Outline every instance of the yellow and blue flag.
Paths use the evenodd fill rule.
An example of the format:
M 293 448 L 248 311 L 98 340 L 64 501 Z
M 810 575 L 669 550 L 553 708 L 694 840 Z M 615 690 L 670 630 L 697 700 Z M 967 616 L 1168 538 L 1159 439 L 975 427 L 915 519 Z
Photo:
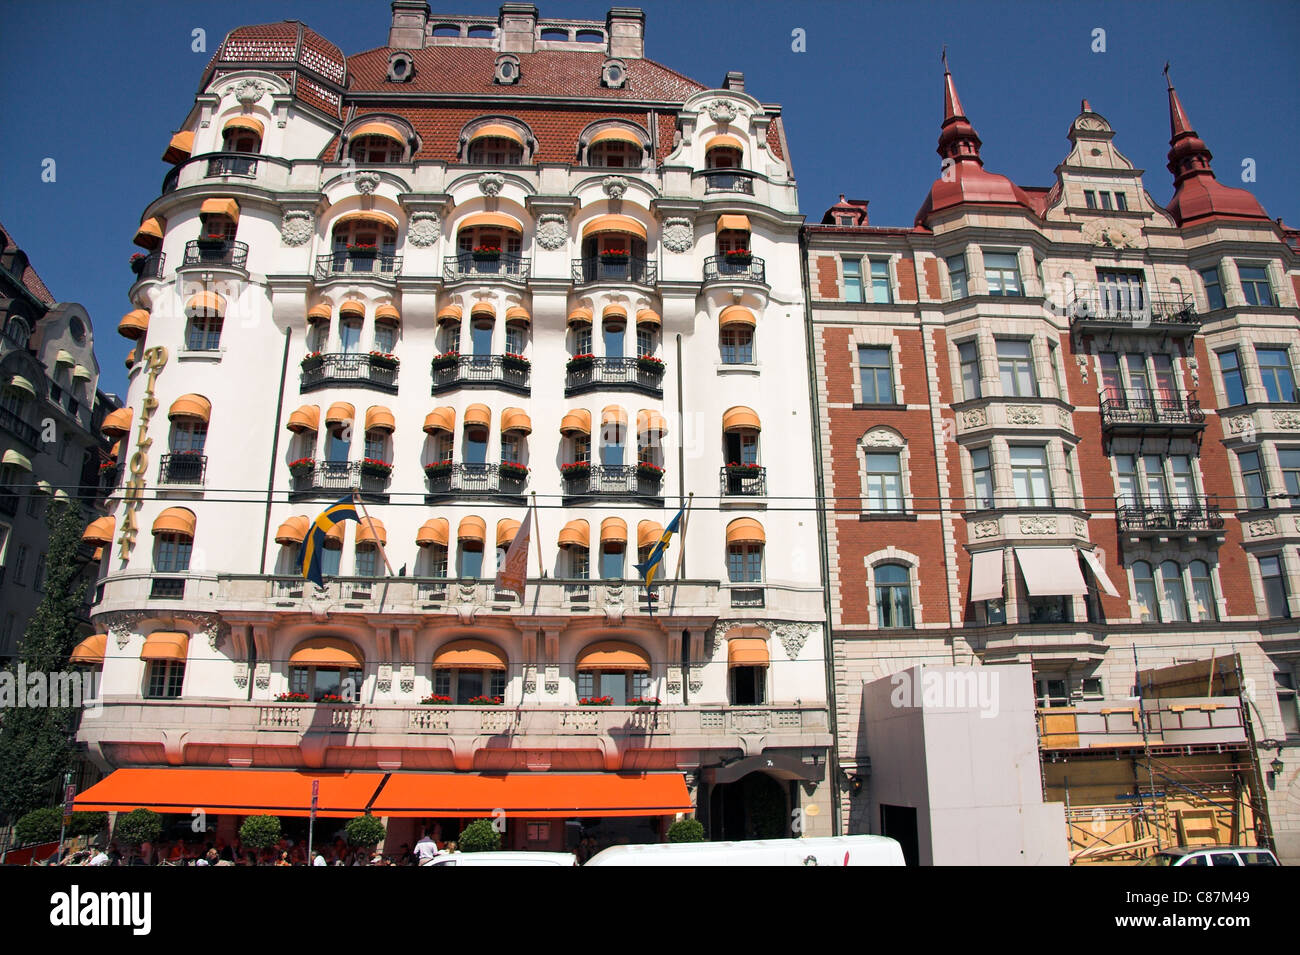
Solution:
M 678 531 L 679 525 L 683 518 L 684 509 L 681 509 L 664 530 L 660 538 L 651 549 L 645 562 L 634 565 L 642 576 L 646 587 L 650 587 L 663 562 L 664 556 L 673 535 Z
M 353 497 L 349 495 L 336 501 L 317 516 L 303 541 L 300 552 L 300 562 L 303 576 L 318 586 L 323 586 L 321 559 L 328 532 L 337 524 L 345 520 L 361 521 L 356 509 Z

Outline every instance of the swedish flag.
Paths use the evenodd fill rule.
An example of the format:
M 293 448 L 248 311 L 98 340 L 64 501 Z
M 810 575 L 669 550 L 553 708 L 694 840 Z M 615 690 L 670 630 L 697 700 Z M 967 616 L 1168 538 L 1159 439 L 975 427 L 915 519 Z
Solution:
M 324 548 L 327 534 L 336 524 L 346 520 L 361 521 L 351 495 L 340 499 L 328 507 L 316 518 L 303 541 L 300 553 L 300 562 L 303 576 L 319 586 L 323 586 L 323 578 L 321 568 L 321 555 Z
M 681 509 L 664 530 L 659 540 L 653 547 L 644 563 L 636 564 L 636 568 L 644 578 L 645 586 L 649 588 L 662 564 L 664 556 L 673 535 L 678 531 L 679 525 L 683 518 L 684 509 Z

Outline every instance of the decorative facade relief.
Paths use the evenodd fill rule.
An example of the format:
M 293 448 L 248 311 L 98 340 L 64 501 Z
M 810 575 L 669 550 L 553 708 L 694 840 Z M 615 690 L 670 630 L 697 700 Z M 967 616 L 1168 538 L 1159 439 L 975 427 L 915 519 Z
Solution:
M 1300 413 L 1292 412 L 1274 412 L 1272 416 L 1274 426 L 1279 429 L 1286 430 L 1300 430 Z
M 621 199 L 626 193 L 629 184 L 627 178 L 622 176 L 607 176 L 602 181 L 601 186 L 602 190 L 610 199 L 617 200 Z
M 973 528 L 974 538 L 981 539 L 995 536 L 999 533 L 1000 525 L 998 521 L 982 521 L 976 523 Z
M 484 173 L 478 177 L 477 183 L 481 193 L 486 196 L 491 197 L 498 196 L 503 188 L 505 183 L 505 177 L 497 173 Z
M 375 172 L 366 171 L 354 174 L 354 181 L 357 191 L 362 195 L 373 195 L 381 181 L 381 175 Z
M 690 219 L 679 217 L 673 217 L 665 220 L 662 236 L 662 241 L 665 247 L 671 252 L 679 254 L 687 252 L 693 247 L 694 241 L 693 224 Z
M 559 668 L 555 666 L 547 666 L 545 670 L 544 679 L 544 686 L 546 694 L 554 696 L 558 694 L 560 685 L 559 676 Z
M 963 430 L 973 429 L 983 427 L 987 424 L 987 417 L 985 409 L 981 408 L 976 408 L 963 411 L 959 413 L 959 422 Z
M 432 246 L 440 236 L 441 219 L 437 213 L 428 211 L 413 212 L 410 217 L 407 235 L 410 242 L 416 247 L 425 248 Z
M 138 612 L 120 612 L 98 617 L 96 623 L 105 627 L 114 640 L 119 650 L 124 649 L 141 622 L 148 616 L 144 613 Z
M 1248 535 L 1252 537 L 1260 537 L 1273 535 L 1277 533 L 1277 527 L 1275 521 L 1271 519 L 1262 519 L 1249 522 L 1247 526 Z
M 270 676 L 270 666 L 269 662 L 260 662 L 256 664 L 254 677 L 256 689 L 265 689 L 269 688 Z
M 222 644 L 229 633 L 229 626 L 224 624 L 219 616 L 215 614 L 197 614 L 191 615 L 195 628 L 194 636 L 202 636 L 207 639 L 212 650 L 216 651 L 220 649 Z
M 391 690 L 392 680 L 392 666 L 388 664 L 380 664 L 377 669 L 377 676 L 376 687 L 377 691 L 386 693 Z
M 249 666 L 247 662 L 238 662 L 234 665 L 233 672 L 233 681 L 236 687 L 243 689 L 247 689 L 249 678 Z
M 554 251 L 564 246 L 569 241 L 569 233 L 567 219 L 562 215 L 554 213 L 547 213 L 540 216 L 536 232 L 536 239 L 539 246 L 547 251 Z
M 706 110 L 711 119 L 716 123 L 724 125 L 731 123 L 738 116 L 738 109 L 732 102 L 718 98 L 707 105 Z
M 1086 385 L 1088 381 L 1089 357 L 1085 354 L 1076 354 L 1075 358 L 1076 364 L 1079 369 L 1082 381 Z
M 739 627 L 760 627 L 780 641 L 788 658 L 795 659 L 809 638 L 820 631 L 816 624 L 800 622 L 784 622 L 767 619 L 720 619 L 715 622 L 708 635 L 707 657 L 711 660 L 726 643 L 726 635 L 731 629 Z
M 1027 535 L 1052 535 L 1058 533 L 1058 523 L 1055 518 L 1035 517 L 1021 517 L 1019 523 L 1020 533 Z
M 293 247 L 304 245 L 310 240 L 313 234 L 315 222 L 311 213 L 304 210 L 287 210 L 282 215 L 281 235 L 283 244 Z
M 688 683 L 689 691 L 693 694 L 701 692 L 703 688 L 703 675 L 704 665 L 692 663 L 689 668 L 689 678 Z
M 271 92 L 272 88 L 253 79 L 249 78 L 239 83 L 232 88 L 232 92 L 237 100 L 242 106 L 249 107 L 260 101 L 266 93 Z
M 864 447 L 881 448 L 901 448 L 904 444 L 903 438 L 897 432 L 887 428 L 874 428 L 863 437 L 861 443 Z
M 1043 423 L 1043 409 L 1039 406 L 1009 406 L 1006 411 L 1008 424 L 1025 425 L 1038 425 Z

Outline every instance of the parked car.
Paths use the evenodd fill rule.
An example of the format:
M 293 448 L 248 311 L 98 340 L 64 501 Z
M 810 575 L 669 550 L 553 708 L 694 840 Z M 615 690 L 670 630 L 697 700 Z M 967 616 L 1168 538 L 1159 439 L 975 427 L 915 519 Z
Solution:
M 1173 847 L 1165 849 L 1147 858 L 1142 864 L 1149 866 L 1280 866 L 1279 862 L 1272 851 L 1260 847 L 1238 846 L 1197 846 L 1193 847 Z
M 487 852 L 445 853 L 436 856 L 424 865 L 433 866 L 577 866 L 577 859 L 574 853 L 534 851 L 485 851 Z
M 613 846 L 598 853 L 587 861 L 586 866 L 786 866 L 809 865 L 834 866 L 903 866 L 905 862 L 900 844 L 892 838 L 873 835 L 720 842 L 680 843 Z

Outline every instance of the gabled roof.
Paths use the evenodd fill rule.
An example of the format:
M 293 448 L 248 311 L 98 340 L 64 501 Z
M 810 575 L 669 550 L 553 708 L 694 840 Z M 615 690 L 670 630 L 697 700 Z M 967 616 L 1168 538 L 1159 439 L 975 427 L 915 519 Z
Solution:
M 21 277 L 22 284 L 36 299 L 48 306 L 53 306 L 57 301 L 33 267 L 28 262 Z M 4 225 L 0 222 L 0 248 L 7 249 L 11 246 L 21 248 Z

